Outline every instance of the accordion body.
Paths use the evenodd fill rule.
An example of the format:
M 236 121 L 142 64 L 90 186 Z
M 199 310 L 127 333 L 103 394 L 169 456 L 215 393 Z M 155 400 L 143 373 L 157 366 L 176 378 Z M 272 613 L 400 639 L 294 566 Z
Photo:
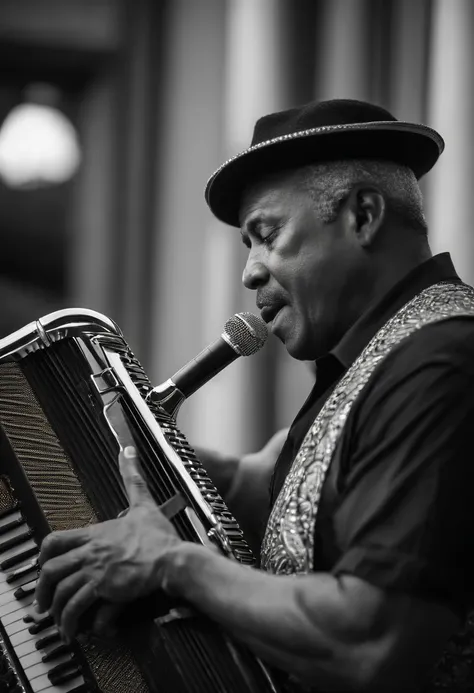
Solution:
M 271 674 L 256 657 L 198 611 L 160 594 L 135 603 L 112 641 L 85 632 L 67 648 L 51 620 L 35 624 L 28 620 L 38 573 L 38 546 L 49 531 L 75 528 L 116 517 L 129 506 L 118 466 L 118 452 L 132 441 L 138 452 L 140 465 L 154 499 L 160 506 L 180 494 L 185 501 L 171 521 L 184 540 L 216 545 L 229 559 L 251 567 L 255 563 L 240 529 L 173 418 L 162 407 L 146 398 L 153 386 L 116 325 L 106 317 L 93 311 L 64 310 L 53 313 L 0 340 L 0 422 L 2 435 L 0 449 L 0 690 L 10 693 L 272 693 L 278 690 Z

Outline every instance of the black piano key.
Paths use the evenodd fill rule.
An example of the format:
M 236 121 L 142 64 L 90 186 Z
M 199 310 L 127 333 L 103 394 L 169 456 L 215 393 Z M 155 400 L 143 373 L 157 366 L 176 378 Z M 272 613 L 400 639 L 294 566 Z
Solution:
M 37 559 L 16 570 L 9 574 L 6 579 L 6 583 L 10 583 L 24 576 L 31 572 L 39 572 L 39 565 Z
M 42 656 L 42 662 L 47 663 L 45 662 L 51 661 L 60 656 L 66 654 L 71 653 L 71 649 L 68 645 L 62 644 L 55 648 L 56 649 L 51 650 Z
M 50 680 L 55 677 L 59 676 L 67 672 L 70 672 L 71 669 L 75 669 L 77 671 L 78 667 L 77 663 L 72 656 L 66 661 L 62 662 L 58 664 L 49 669 L 48 676 Z
M 1 519 L 8 516 L 9 514 L 13 514 L 15 512 L 19 510 L 21 504 L 18 501 L 15 505 L 10 508 L 7 508 L 0 511 L 0 519 Z
M 69 693 L 91 693 L 91 689 L 89 684 L 85 682 L 72 689 L 69 690 Z
M 26 560 L 31 557 L 39 554 L 38 547 L 34 546 L 7 559 L 0 563 L 0 569 L 4 571 L 8 570 L 24 560 Z
M 32 530 L 28 529 L 27 531 L 4 542 L 0 543 L 0 554 L 25 542 L 34 535 L 33 534 Z
M 59 630 L 37 641 L 35 645 L 36 649 L 39 650 L 51 644 L 53 644 L 61 640 Z
M 40 620 L 35 622 L 30 626 L 28 630 L 30 634 L 37 634 L 49 627 L 54 625 L 54 619 L 51 615 L 47 615 Z M 24 620 L 26 621 L 26 616 Z
M 0 535 L 4 534 L 20 526 L 25 524 L 25 520 L 24 519 L 20 517 L 15 519 L 8 523 L 0 526 Z
M 76 662 L 72 660 L 58 665 L 48 672 L 48 677 L 51 682 L 51 684 L 57 686 L 65 683 L 81 674 L 81 671 Z
M 18 587 L 13 593 L 15 598 L 19 600 L 29 596 L 34 593 L 36 586 L 36 582 L 33 584 L 29 583 L 26 585 Z

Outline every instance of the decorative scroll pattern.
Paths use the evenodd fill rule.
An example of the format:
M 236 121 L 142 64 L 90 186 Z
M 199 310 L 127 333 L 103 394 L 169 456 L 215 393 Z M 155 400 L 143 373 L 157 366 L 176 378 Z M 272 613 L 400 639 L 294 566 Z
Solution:
M 264 570 L 277 574 L 302 574 L 313 570 L 315 524 L 323 484 L 335 449 L 353 403 L 376 368 L 392 349 L 404 339 L 425 325 L 459 316 L 474 317 L 474 289 L 466 285 L 441 282 L 426 289 L 409 302 L 384 325 L 370 342 L 333 391 L 305 437 L 271 513 L 262 545 L 261 564 Z

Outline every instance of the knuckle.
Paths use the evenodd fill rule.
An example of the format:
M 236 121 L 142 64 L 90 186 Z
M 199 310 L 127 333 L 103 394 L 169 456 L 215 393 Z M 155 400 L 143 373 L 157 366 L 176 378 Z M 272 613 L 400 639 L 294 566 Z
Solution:
M 51 549 L 55 544 L 57 540 L 57 536 L 56 532 L 52 532 L 46 536 L 43 540 L 41 548 L 42 548 L 42 550 L 47 552 L 51 550 Z
M 105 546 L 106 548 L 106 543 L 101 539 L 97 537 L 90 542 L 88 547 L 90 556 L 99 556 L 103 553 Z
M 52 578 L 54 574 L 54 568 L 50 562 L 46 562 L 42 567 L 41 572 L 41 576 L 43 580 L 43 582 L 45 581 L 49 582 Z
M 130 478 L 129 476 L 131 482 L 136 486 L 142 488 L 147 486 L 145 481 L 141 475 L 136 470 L 132 472 L 131 471 Z

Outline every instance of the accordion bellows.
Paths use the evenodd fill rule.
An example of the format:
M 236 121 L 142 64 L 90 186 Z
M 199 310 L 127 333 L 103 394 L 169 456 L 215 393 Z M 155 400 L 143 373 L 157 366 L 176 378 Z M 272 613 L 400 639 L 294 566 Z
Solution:
M 276 691 L 275 684 L 265 666 L 244 648 L 231 640 L 218 626 L 198 613 L 159 594 L 134 606 L 124 618 L 118 637 L 112 641 L 85 634 L 66 649 L 51 621 L 35 627 L 27 619 L 37 577 L 38 546 L 49 531 L 74 528 L 116 517 L 128 505 L 118 467 L 118 451 L 132 440 L 137 449 L 142 470 L 158 505 L 180 493 L 187 502 L 172 520 L 182 539 L 204 543 L 211 541 L 231 559 L 252 567 L 254 560 L 240 530 L 175 421 L 158 405 L 145 401 L 152 386 L 141 365 L 130 350 L 117 325 L 94 311 L 66 311 L 55 312 L 0 341 L 0 423 L 2 430 L 0 450 L 0 686 L 2 691 L 60 693 L 246 693 Z

